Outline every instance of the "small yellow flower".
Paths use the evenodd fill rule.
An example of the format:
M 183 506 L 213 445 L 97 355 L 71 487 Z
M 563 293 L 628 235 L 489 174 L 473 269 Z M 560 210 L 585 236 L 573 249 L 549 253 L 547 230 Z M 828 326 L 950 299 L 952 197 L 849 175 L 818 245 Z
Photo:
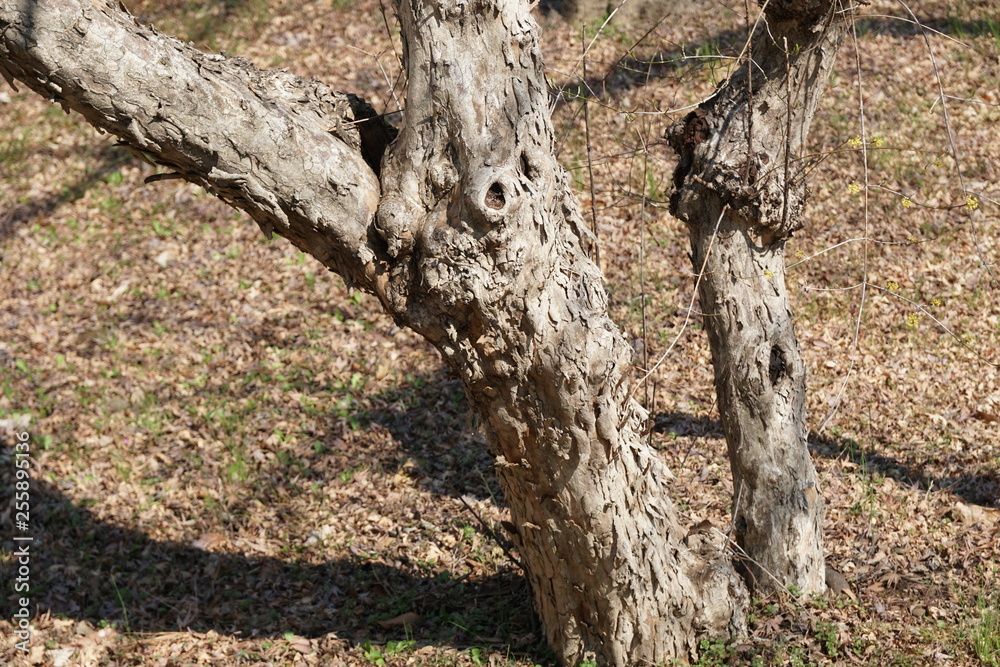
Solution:
M 856 149 L 862 146 L 863 142 L 860 136 L 856 136 L 847 142 L 849 146 Z
M 943 166 L 943 162 L 941 160 L 937 160 L 934 164 L 935 167 L 940 168 Z
M 853 182 L 848 185 L 848 192 L 852 195 L 856 194 L 862 190 L 862 186 L 856 182 Z
M 775 274 L 773 271 L 765 269 L 763 272 L 766 278 L 772 278 Z
M 904 208 L 909 208 L 913 206 L 913 202 L 907 197 L 903 197 L 901 204 Z
M 907 240 L 911 243 L 916 243 L 920 240 L 917 237 L 913 236 L 909 236 Z
M 971 211 L 975 211 L 978 207 L 978 201 L 977 197 L 971 194 L 967 194 L 965 200 L 965 206 Z
M 939 298 L 933 298 L 931 302 L 933 306 L 939 307 L 943 305 L 943 301 Z
M 881 148 L 884 144 L 884 138 L 878 135 L 872 136 L 872 142 L 876 147 Z
M 890 291 L 894 292 L 899 289 L 899 284 L 896 282 L 891 280 L 886 283 L 886 288 Z
M 800 249 L 801 250 L 797 250 L 794 254 L 796 258 L 801 259 L 805 256 L 805 255 L 804 251 Z
M 906 321 L 906 326 L 912 329 L 916 328 L 920 321 L 920 313 L 915 312 L 908 314 Z

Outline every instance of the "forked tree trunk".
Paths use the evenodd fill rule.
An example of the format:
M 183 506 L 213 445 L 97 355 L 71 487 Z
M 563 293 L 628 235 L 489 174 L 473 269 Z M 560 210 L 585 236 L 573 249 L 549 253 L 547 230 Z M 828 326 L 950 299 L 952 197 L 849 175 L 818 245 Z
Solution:
M 801 155 L 811 121 L 852 14 L 834 0 L 773 0 L 766 3 L 765 20 L 752 41 L 750 65 L 742 66 L 712 98 L 668 130 L 668 139 L 679 156 L 671 211 L 689 226 L 695 272 L 704 269 L 698 292 L 712 352 L 718 401 L 734 478 L 733 506 L 736 538 L 748 557 L 745 564 L 757 589 L 794 587 L 807 594 L 826 590 L 822 532 L 824 509 L 818 478 L 808 452 L 805 416 L 805 372 L 794 330 L 784 275 L 784 245 L 793 232 L 803 226 L 802 212 L 806 193 Z
M 602 275 L 582 249 L 586 232 L 564 172 L 555 161 L 546 87 L 534 24 L 525 0 L 402 0 L 398 8 L 409 75 L 405 125 L 375 174 L 389 132 L 361 101 L 285 74 L 259 72 L 243 60 L 203 54 L 140 25 L 103 0 L 41 0 L 24 10 L 20 1 L 0 0 L 0 72 L 85 115 L 90 122 L 249 213 L 267 233 L 277 232 L 361 288 L 374 292 L 397 321 L 420 332 L 443 352 L 488 427 L 490 446 L 518 533 L 517 540 L 549 643 L 567 665 L 591 659 L 606 666 L 693 660 L 700 640 L 742 632 L 746 592 L 726 550 L 703 533 L 686 534 L 668 498 L 670 473 L 640 437 L 647 415 L 629 396 L 631 349 L 607 315 Z

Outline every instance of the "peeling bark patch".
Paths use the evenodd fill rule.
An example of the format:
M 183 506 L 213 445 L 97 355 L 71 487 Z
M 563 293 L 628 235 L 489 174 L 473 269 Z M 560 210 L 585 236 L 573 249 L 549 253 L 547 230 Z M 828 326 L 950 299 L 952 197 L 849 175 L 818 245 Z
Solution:
M 495 210 L 502 210 L 506 204 L 503 187 L 499 182 L 497 182 L 490 186 L 485 196 L 484 203 L 486 207 Z
M 771 349 L 770 353 L 769 368 L 769 375 L 771 386 L 775 387 L 780 379 L 786 375 L 787 368 L 787 364 L 784 353 L 779 345 L 774 345 Z
M 709 126 L 706 120 L 706 111 L 702 109 L 697 109 L 670 127 L 667 132 L 668 141 L 679 157 L 679 161 L 673 176 L 673 181 L 675 188 L 680 189 L 693 165 L 695 149 L 709 137 Z

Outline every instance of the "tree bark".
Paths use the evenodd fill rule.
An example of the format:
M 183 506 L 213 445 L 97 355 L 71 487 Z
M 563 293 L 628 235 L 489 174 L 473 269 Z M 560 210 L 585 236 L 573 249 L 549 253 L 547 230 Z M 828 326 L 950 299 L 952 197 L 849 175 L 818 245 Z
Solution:
M 368 105 L 355 96 L 336 92 L 316 81 L 307 82 L 283 71 L 261 72 L 244 59 L 202 53 L 188 45 L 141 24 L 111 2 L 83 0 L 32 2 L 0 0 L 0 74 L 14 87 L 14 78 L 68 111 L 77 111 L 100 131 L 114 134 L 125 144 L 172 170 L 171 174 L 202 185 L 228 203 L 249 213 L 267 235 L 277 232 L 352 282 L 371 288 L 376 261 L 368 245 L 368 227 L 378 204 L 379 186 L 375 170 L 364 160 L 364 149 L 380 157 L 388 138 L 379 139 L 377 128 L 385 128 Z
M 727 635 L 740 627 L 744 593 L 724 554 L 702 535 L 685 536 L 668 498 L 669 473 L 640 437 L 647 416 L 628 394 L 632 351 L 609 318 L 601 274 L 582 249 L 586 230 L 563 170 L 555 163 L 546 86 L 533 23 L 525 4 L 516 2 L 454 4 L 403 1 L 399 8 L 410 74 L 405 125 L 383 168 L 383 197 L 376 224 L 394 261 L 382 295 L 388 309 L 436 344 L 467 386 L 468 395 L 488 426 L 490 446 L 518 534 L 516 538 L 550 644 L 568 664 L 595 658 L 601 664 L 623 665 L 692 657 L 701 637 Z
M 784 245 L 793 232 L 803 227 L 803 207 L 806 194 L 801 155 L 811 121 L 852 14 L 837 12 L 841 5 L 830 0 L 785 0 L 766 3 L 765 22 L 751 41 L 751 58 L 711 98 L 668 130 L 668 140 L 679 156 L 670 210 L 689 226 L 695 271 L 704 270 L 699 286 L 699 296 L 712 352 L 718 401 L 734 478 L 733 508 L 736 540 L 748 556 L 744 563 L 756 589 L 795 588 L 806 594 L 825 591 L 825 573 L 822 541 L 823 501 L 815 469 L 808 453 L 805 414 L 805 370 L 794 331 L 784 275 Z
M 724 545 L 702 532 L 686 533 L 669 501 L 669 470 L 643 442 L 647 414 L 630 397 L 631 349 L 609 318 L 601 273 L 583 250 L 587 233 L 565 173 L 554 160 L 548 96 L 533 19 L 525 0 L 401 0 L 398 6 L 409 78 L 404 128 L 382 160 L 378 159 L 392 134 L 361 101 L 282 73 L 261 72 L 239 59 L 206 55 L 143 26 L 103 0 L 41 0 L 25 10 L 11 0 L 0 0 L 0 72 L 83 114 L 92 123 L 247 212 L 268 232 L 280 233 L 346 279 L 377 295 L 395 319 L 431 340 L 462 379 L 469 397 L 488 428 L 489 442 L 517 531 L 516 538 L 549 642 L 565 664 L 631 665 L 694 659 L 700 640 L 742 633 L 747 594 Z

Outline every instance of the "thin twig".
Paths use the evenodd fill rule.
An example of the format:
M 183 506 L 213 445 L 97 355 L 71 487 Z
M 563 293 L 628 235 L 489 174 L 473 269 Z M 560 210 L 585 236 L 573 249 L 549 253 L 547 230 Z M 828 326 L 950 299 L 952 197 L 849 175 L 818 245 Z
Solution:
M 705 273 L 705 268 L 715 241 L 721 221 L 728 210 L 729 205 L 725 204 L 722 209 L 715 225 L 708 248 L 697 276 L 694 287 L 685 318 L 680 330 L 666 350 L 654 365 L 646 371 L 646 377 L 654 373 L 670 353 L 685 331 L 693 311 L 694 302 L 697 297 L 700 284 L 702 278 Z
M 357 51 L 374 59 L 378 66 L 389 89 L 390 95 L 396 104 L 397 110 L 402 110 L 403 107 L 398 98 L 395 91 L 395 85 L 389 77 L 381 62 L 380 57 L 362 49 L 351 45 L 346 45 L 351 49 Z M 383 108 L 383 116 L 385 112 Z
M 583 95 L 583 105 L 588 169 L 589 179 L 590 205 L 592 220 L 592 230 L 594 237 L 593 247 L 594 251 L 594 261 L 600 268 L 600 240 L 597 222 L 592 151 L 589 120 L 589 95 Z M 587 81 L 586 54 L 585 52 L 582 61 L 583 81 Z M 581 28 L 581 45 L 586 41 L 586 26 Z
M 837 412 L 844 393 L 857 364 L 857 357 L 861 326 L 867 294 L 868 278 L 868 263 L 869 247 L 868 242 L 863 242 L 863 271 L 861 293 L 851 349 L 850 366 L 831 407 L 830 411 L 817 428 L 817 432 L 821 432 Z M 863 78 L 860 57 L 860 51 L 857 34 L 856 23 L 851 23 L 851 32 L 855 55 L 855 63 L 858 79 L 859 111 L 861 127 L 862 155 L 864 179 L 863 213 L 864 225 L 864 231 L 863 238 L 869 238 L 869 175 L 867 153 L 866 121 L 864 103 Z
M 934 52 L 924 26 L 903 0 L 897 0 L 920 28 L 935 73 L 946 132 L 955 167 L 963 197 L 967 198 L 970 194 L 966 186 L 958 149 L 953 134 L 943 86 L 943 82 Z M 983 251 L 971 207 L 967 211 L 966 216 L 969 222 L 975 248 L 980 259 L 995 286 L 1000 286 L 1000 282 L 994 272 Z
M 527 570 L 519 560 L 511 552 L 509 548 L 509 540 L 502 540 L 492 528 L 482 518 L 466 500 L 463 495 L 460 499 L 463 504 L 470 512 L 480 524 L 483 530 L 488 533 L 497 545 L 502 549 L 509 559 L 523 571 L 527 573 Z
M 643 348 L 643 368 L 648 368 L 648 352 L 646 306 L 645 275 L 645 248 L 646 190 L 648 175 L 648 158 L 649 154 L 645 139 L 640 130 L 635 131 L 643 147 L 643 171 L 641 185 L 639 253 L 641 329 Z M 649 406 L 649 387 L 648 383 L 649 373 L 643 376 L 644 400 L 644 406 Z

